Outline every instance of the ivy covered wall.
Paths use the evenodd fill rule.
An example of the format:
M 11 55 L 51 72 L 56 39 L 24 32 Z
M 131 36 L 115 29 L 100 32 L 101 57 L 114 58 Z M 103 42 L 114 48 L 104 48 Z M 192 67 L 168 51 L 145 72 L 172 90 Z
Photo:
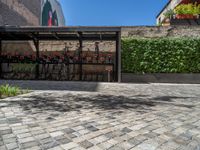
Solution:
M 161 38 L 122 38 L 122 72 L 137 73 L 200 73 L 200 38 L 180 38 L 165 37 Z

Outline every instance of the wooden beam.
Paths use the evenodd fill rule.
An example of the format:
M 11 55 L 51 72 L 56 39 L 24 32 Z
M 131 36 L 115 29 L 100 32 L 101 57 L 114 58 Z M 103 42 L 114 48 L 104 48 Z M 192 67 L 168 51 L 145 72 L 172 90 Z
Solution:
M 59 38 L 57 33 L 55 31 L 53 34 L 52 32 L 53 38 L 54 36 L 56 40 L 60 40 L 60 38 Z
M 116 66 L 115 70 L 116 68 L 116 72 L 115 75 L 116 73 L 115 79 L 116 81 L 121 82 L 121 32 L 117 32 L 116 47 Z
M 37 38 L 35 34 L 34 33 L 30 33 L 29 35 L 28 33 L 28 37 L 29 37 L 33 40 L 37 40 Z
M 2 62 L 1 61 L 3 60 L 0 60 L 0 80 L 2 77 Z M 0 38 L 0 56 L 1 58 L 2 50 L 2 40 Z
M 78 32 L 79 38 L 79 45 L 80 43 L 79 52 L 79 61 L 80 59 L 79 72 L 80 72 L 79 79 L 81 82 L 82 78 L 82 73 L 83 73 L 82 69 L 83 71 L 82 67 L 83 69 L 82 64 L 82 57 L 83 43 L 82 36 L 82 32 Z
M 77 33 L 78 34 L 63 34 L 65 33 L 59 34 L 51 34 L 53 33 L 43 34 L 44 33 L 36 34 L 31 32 L 29 33 L 17 33 L 17 35 L 14 31 L 13 33 L 3 33 L 2 40 L 7 41 L 20 41 L 37 40 L 47 40 L 51 41 L 56 40 L 79 40 L 79 36 L 81 36 Z M 116 35 L 114 34 L 104 33 L 106 34 L 100 33 L 102 34 L 96 33 L 92 33 L 90 34 L 82 34 L 82 40 L 85 41 L 83 40 L 101 41 L 115 41 L 116 37 Z
M 42 26 L 38 27 L 25 26 L 21 27 L 17 27 L 3 26 L 5 27 L 0 27 L 0 32 L 27 32 L 25 33 L 30 32 L 40 32 L 38 33 L 47 32 L 116 32 L 121 31 L 121 27 L 106 27 L 102 26 L 96 27 L 86 26 L 82 27 L 78 26 L 74 27 L 46 27 Z
M 33 40 L 36 50 L 36 66 L 35 75 L 35 79 L 38 80 L 39 78 L 39 61 L 38 63 L 39 59 L 39 40 Z

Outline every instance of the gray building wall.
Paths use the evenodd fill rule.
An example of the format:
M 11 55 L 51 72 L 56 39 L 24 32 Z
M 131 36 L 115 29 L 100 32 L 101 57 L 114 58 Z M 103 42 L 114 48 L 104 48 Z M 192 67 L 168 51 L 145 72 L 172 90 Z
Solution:
M 23 26 L 27 25 L 34 26 L 38 26 L 40 23 L 40 19 L 41 1 L 39 0 L 0 0 L 0 25 L 6 25 L 4 24 L 13 25 L 19 25 Z
M 9 25 L 28 26 L 37 26 L 41 25 L 41 19 L 42 5 L 44 0 L 0 0 L 0 26 L 3 25 Z M 61 25 L 61 26 L 65 25 L 65 21 L 60 3 L 56 0 L 48 0 L 51 2 L 52 6 L 57 12 L 58 17 L 59 21 L 59 25 Z

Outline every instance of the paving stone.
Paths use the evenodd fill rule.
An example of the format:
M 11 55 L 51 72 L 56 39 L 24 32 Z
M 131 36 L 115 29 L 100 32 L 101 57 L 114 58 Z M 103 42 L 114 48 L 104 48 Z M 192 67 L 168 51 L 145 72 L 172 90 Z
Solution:
M 63 130 L 64 132 L 68 134 L 73 133 L 76 131 L 70 128 L 67 128 Z
M 133 137 L 127 134 L 125 134 L 120 137 L 120 138 L 125 139 L 123 140 L 127 141 Z
M 43 149 L 48 149 L 56 147 L 60 144 L 59 143 L 55 141 L 47 143 L 46 143 L 41 146 Z
M 93 146 L 94 145 L 90 142 L 86 140 L 78 144 L 80 145 L 80 146 L 86 149 L 87 149 Z
M 0 119 L 0 124 L 4 124 L 8 122 L 7 121 L 6 119 Z
M 22 119 L 14 118 L 9 118 L 8 121 L 9 124 L 14 124 L 23 122 L 20 120 Z
M 39 135 L 47 133 L 43 130 L 33 130 L 35 131 L 31 131 L 31 134 L 35 135 Z
M 38 143 L 34 141 L 30 141 L 32 142 L 28 142 L 20 144 L 22 148 L 27 149 L 28 147 L 28 149 L 32 147 L 39 146 L 39 143 Z
M 64 133 L 60 131 L 56 131 L 58 132 L 53 132 L 49 134 L 53 137 L 64 135 Z
M 19 130 L 15 130 L 13 131 L 15 135 L 16 134 L 28 133 L 30 131 L 27 129 L 21 129 Z
M 2 141 L 6 144 L 12 143 L 17 141 L 17 139 L 15 138 L 8 138 L 10 139 L 5 139 Z
M 178 144 L 172 141 L 169 141 L 165 143 L 162 145 L 166 148 L 171 149 L 176 149 L 180 147 L 181 145 Z
M 108 132 L 110 133 L 106 133 L 105 135 L 107 138 L 111 138 L 115 137 L 115 134 L 112 132 Z
M 56 147 L 48 149 L 49 150 L 63 150 L 60 146 L 56 146 Z
M 73 130 L 78 131 L 84 129 L 84 127 L 82 126 L 77 126 L 72 128 L 72 132 L 70 133 L 73 133 L 75 131 Z
M 43 150 L 38 146 L 33 146 L 35 147 L 28 148 L 28 150 Z
M 195 149 L 193 150 L 199 150 L 200 148 L 200 143 L 196 141 L 194 141 L 190 142 L 187 146 L 187 149 L 193 149 L 191 150 Z
M 113 145 L 115 145 L 119 143 L 117 141 L 113 139 L 109 139 L 108 141 L 107 139 L 107 142 Z
M 70 150 L 87 150 L 84 148 L 80 147 L 76 147 L 72 149 Z
M 0 146 L 0 150 L 7 150 L 6 146 L 4 145 L 5 146 Z
M 102 149 L 108 149 L 112 147 L 114 145 L 108 142 L 104 142 L 97 145 L 97 146 Z
M 118 146 L 124 149 L 128 149 L 127 150 L 132 148 L 136 145 L 134 145 L 126 141 L 125 142 L 119 143 Z
M 33 127 L 39 127 L 39 125 L 35 123 L 31 123 L 33 124 L 28 124 L 28 127 L 32 128 Z
M 52 142 L 52 143 L 56 140 L 51 139 L 53 138 L 48 137 L 48 138 L 41 139 L 38 141 L 42 144 L 44 144 Z
M 96 128 L 93 126 L 89 126 L 91 127 L 87 127 L 87 129 L 94 132 L 100 130 Z
M 61 137 L 56 137 L 55 140 L 59 142 L 61 144 L 66 144 L 72 142 L 71 140 L 63 136 L 59 136 Z
M 132 130 L 126 127 L 122 129 L 123 134 L 124 133 L 128 133 L 132 131 Z
M 71 142 L 66 144 L 60 145 L 63 149 L 69 150 L 67 149 L 72 149 L 79 146 L 79 145 L 73 142 Z
M 118 146 L 114 146 L 108 149 L 109 150 L 126 150 L 123 148 Z
M 18 144 L 16 142 L 14 143 L 6 144 L 7 149 L 10 150 L 17 149 L 18 148 Z
M 50 137 L 50 135 L 45 133 L 43 134 L 39 134 L 34 136 L 35 138 L 40 140 L 41 139 L 51 138 Z
M 25 138 L 33 136 L 29 133 L 24 133 L 22 134 L 17 134 L 17 137 L 20 138 Z
M 3 146 L 4 145 L 3 141 L 0 141 L 0 146 Z
M 89 150 L 103 150 L 97 146 L 94 146 L 88 149 Z
M 89 139 L 91 140 L 87 140 L 95 145 L 102 143 L 101 142 L 95 139 Z
M 131 144 L 136 146 L 137 145 L 141 143 L 142 143 L 142 141 L 135 139 L 137 138 L 131 138 L 133 139 L 129 139 L 128 142 L 131 143 Z
M 73 133 L 78 136 L 84 135 L 90 132 L 90 131 L 85 129 L 83 130 L 78 130 L 80 131 Z
M 7 135 L 2 135 L 3 140 L 4 139 L 8 139 L 13 138 L 16 136 L 13 134 L 5 134 Z
M 67 134 L 66 136 L 70 138 L 71 139 L 75 139 L 73 138 L 79 137 L 77 135 L 73 134 Z
M 11 134 L 12 132 L 12 130 L 10 129 L 6 129 L 8 130 L 2 130 L 0 131 L 0 135 L 2 135 Z
M 29 137 L 27 138 L 19 139 L 17 140 L 21 143 L 24 143 L 31 142 L 35 140 L 33 137 Z
M 159 136 L 159 134 L 152 132 L 144 134 L 144 136 L 151 139 Z
M 98 83 L 98 87 L 95 92 L 89 92 L 81 90 L 70 89 L 77 83 L 61 82 L 47 82 L 53 87 L 59 87 L 59 89 L 69 87 L 70 90 L 54 91 L 36 91 L 19 97 L 15 97 L 0 101 L 0 150 L 5 149 L 7 146 L 14 147 L 18 145 L 17 149 L 58 149 L 87 149 L 91 150 L 106 149 L 132 149 L 139 150 L 146 149 L 169 150 L 173 149 L 198 150 L 200 141 L 199 127 L 200 104 L 199 97 L 200 85 L 152 84 L 136 84 Z M 94 83 L 78 83 L 77 88 L 90 89 L 89 85 Z M 17 82 L 21 84 L 25 84 L 22 80 Z M 43 80 L 40 86 L 44 86 L 45 82 Z M 27 81 L 26 85 L 34 82 Z
M 107 141 L 108 139 L 106 136 L 103 135 L 99 136 L 93 139 L 100 142 L 101 143 Z
M 146 150 L 154 150 L 159 147 L 160 144 L 155 140 L 151 139 L 146 141 L 145 141 L 136 147 Z

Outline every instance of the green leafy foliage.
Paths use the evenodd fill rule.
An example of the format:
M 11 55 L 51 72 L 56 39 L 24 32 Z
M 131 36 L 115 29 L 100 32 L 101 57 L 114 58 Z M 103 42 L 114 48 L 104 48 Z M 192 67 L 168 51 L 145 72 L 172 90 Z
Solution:
M 200 4 L 195 3 L 195 4 L 190 3 L 188 4 L 182 4 L 177 6 L 174 11 L 175 11 L 176 14 L 187 14 L 196 15 L 200 14 Z
M 20 93 L 20 88 L 15 86 L 11 86 L 8 84 L 4 85 L 1 85 L 0 88 L 0 96 L 4 95 L 5 96 L 15 96 Z
M 184 38 L 169 38 L 143 39 L 126 38 L 122 40 L 122 66 L 123 72 L 138 73 L 200 73 L 200 39 Z
M 13 64 L 12 66 L 13 70 L 12 68 L 13 72 L 20 73 L 34 73 L 35 69 L 35 64 L 22 64 L 18 63 L 20 64 Z
M 166 18 L 170 18 L 175 14 L 173 10 L 171 9 L 167 10 L 164 14 L 164 15 Z
M 28 89 L 24 90 L 23 90 L 20 88 L 16 86 L 12 86 L 8 84 L 4 84 L 6 85 L 1 85 L 0 88 L 0 99 L 3 98 L 12 96 L 16 96 L 16 95 L 28 93 L 30 91 Z

